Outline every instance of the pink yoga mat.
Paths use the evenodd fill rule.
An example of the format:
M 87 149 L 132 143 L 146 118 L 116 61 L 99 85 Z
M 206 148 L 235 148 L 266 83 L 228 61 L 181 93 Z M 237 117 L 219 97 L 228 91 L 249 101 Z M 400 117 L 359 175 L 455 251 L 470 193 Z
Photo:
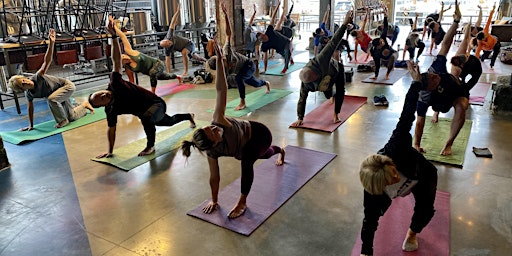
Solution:
M 366 64 L 373 60 L 372 56 L 370 56 L 367 58 L 369 59 L 365 61 L 367 54 L 368 56 L 370 54 L 366 53 L 362 52 L 364 53 L 359 53 L 357 57 L 357 63 L 356 63 L 354 59 L 351 61 L 350 62 L 351 64 Z
M 478 82 L 470 91 L 470 95 L 469 100 L 470 104 L 477 105 L 484 105 L 485 99 L 491 85 L 490 83 L 482 83 Z
M 490 65 L 490 60 L 486 60 L 480 64 L 482 64 L 482 73 L 485 74 L 501 74 L 501 69 L 497 64 L 499 63 L 495 63 L 494 69 L 491 70 Z
M 345 95 L 344 100 L 339 117 L 341 121 L 337 123 L 333 123 L 334 104 L 329 103 L 329 99 L 309 113 L 304 116 L 303 124 L 299 128 L 311 129 L 316 130 L 327 132 L 333 132 L 342 124 L 354 113 L 363 105 L 367 102 L 367 97 Z
M 194 88 L 196 86 L 193 84 L 181 84 L 180 86 L 178 82 L 174 83 L 158 86 L 156 88 L 155 94 L 161 97 L 162 96 L 164 96 L 177 93 L 181 91 Z
M 387 71 L 387 68 L 381 68 L 379 71 L 379 75 L 377 79 L 373 80 L 374 79 L 370 79 L 375 76 L 373 72 L 372 73 L 372 74 L 361 82 L 366 83 L 371 83 L 383 85 L 392 85 L 399 80 L 406 74 L 408 73 L 408 70 L 394 68 L 391 72 L 388 80 L 385 79 L 385 75 Z
M 254 179 L 251 191 L 247 199 L 247 208 L 245 213 L 239 217 L 234 219 L 230 219 L 226 216 L 232 208 L 237 202 L 240 195 L 240 179 L 238 179 L 224 188 L 220 192 L 218 201 L 220 208 L 210 214 L 203 213 L 202 209 L 211 199 L 206 200 L 197 207 L 187 213 L 189 215 L 244 235 L 248 236 L 279 208 L 307 182 L 337 156 L 335 154 L 322 152 L 294 146 L 287 146 L 286 149 L 285 165 L 281 166 L 276 166 L 275 161 L 278 155 L 275 155 L 254 168 Z
M 446 256 L 450 255 L 450 194 L 447 192 L 437 191 L 434 205 L 436 211 L 434 216 L 430 222 L 417 237 L 419 247 L 417 251 L 413 252 L 406 252 L 402 251 L 402 244 L 410 224 L 414 206 L 414 196 L 411 194 L 403 198 L 394 198 L 392 204 L 385 214 L 380 218 L 378 228 L 375 234 L 374 243 L 374 255 L 379 256 L 395 256 L 399 255 L 418 256 Z M 360 232 L 351 254 L 353 256 L 359 256 L 361 248 Z

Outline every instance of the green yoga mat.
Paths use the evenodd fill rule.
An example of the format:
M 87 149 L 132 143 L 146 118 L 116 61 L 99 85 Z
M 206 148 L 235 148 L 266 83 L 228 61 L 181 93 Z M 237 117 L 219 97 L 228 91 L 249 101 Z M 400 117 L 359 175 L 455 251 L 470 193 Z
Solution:
M 276 89 L 271 89 L 269 94 L 265 94 L 266 89 L 264 87 L 260 89 L 246 95 L 245 102 L 246 100 L 246 108 L 241 110 L 235 111 L 234 108 L 237 107 L 240 102 L 240 99 L 236 99 L 231 101 L 226 104 L 226 108 L 225 115 L 233 117 L 240 117 L 245 115 L 268 104 L 286 96 L 292 92 L 288 90 Z M 213 112 L 213 109 L 209 109 L 208 112 Z
M 441 118 L 440 116 L 438 123 L 434 123 L 430 122 L 431 117 L 426 116 L 424 131 L 421 142 L 422 147 L 426 150 L 425 157 L 429 160 L 459 166 L 463 165 L 465 153 L 471 131 L 472 121 L 470 120 L 465 120 L 464 126 L 463 126 L 455 140 L 452 147 L 452 155 L 446 156 L 439 155 L 449 137 L 450 127 L 452 119 L 448 118 Z
M 88 124 L 107 118 L 104 109 L 105 108 L 97 108 L 93 114 L 88 113 L 87 115 L 79 119 L 69 123 L 69 124 L 61 128 L 55 128 L 56 122 L 53 120 L 38 124 L 35 125 L 33 130 L 27 131 L 20 131 L 0 132 L 1 136 L 2 136 L 4 141 L 14 144 L 19 144 L 24 142 L 37 140 L 57 134 L 79 127 Z
M 155 149 L 155 153 L 147 156 L 138 156 L 138 153 L 146 147 L 146 138 L 141 139 L 120 147 L 114 148 L 113 156 L 109 158 L 100 158 L 102 159 L 91 158 L 91 160 L 102 163 L 111 165 L 119 168 L 123 170 L 128 171 L 136 167 L 154 159 L 162 155 L 180 147 L 183 140 L 189 140 L 192 138 L 193 132 L 196 129 L 207 125 L 208 123 L 204 121 L 195 120 L 197 128 L 190 128 L 190 123 L 187 121 L 182 122 L 167 129 L 159 132 L 156 134 Z
M 273 67 L 269 69 L 264 73 L 267 75 L 271 75 L 282 76 L 286 74 L 289 74 L 293 72 L 303 68 L 306 64 L 306 63 L 299 62 L 295 62 L 294 65 L 292 65 L 290 64 L 288 69 L 285 74 L 281 73 L 281 72 L 284 67 L 284 63 L 282 66 L 280 65 Z

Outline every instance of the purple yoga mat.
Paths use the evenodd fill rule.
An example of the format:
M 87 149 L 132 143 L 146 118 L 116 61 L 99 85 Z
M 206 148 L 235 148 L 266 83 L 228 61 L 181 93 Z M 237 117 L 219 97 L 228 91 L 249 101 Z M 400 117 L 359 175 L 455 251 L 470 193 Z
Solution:
M 174 83 L 158 86 L 156 88 L 155 94 L 161 97 L 164 96 L 177 93 L 181 91 L 194 88 L 196 86 L 193 84 L 187 84 L 185 83 L 180 85 L 177 81 L 176 83 Z
M 414 206 L 414 196 L 411 194 L 403 198 L 394 198 L 392 204 L 386 213 L 379 219 L 379 225 L 374 238 L 374 255 L 388 255 L 429 256 L 433 255 L 438 256 L 446 256 L 450 255 L 450 194 L 447 192 L 437 191 L 434 205 L 436 211 L 430 223 L 417 235 L 419 248 L 414 252 L 406 252 L 402 251 L 402 244 L 410 224 Z M 359 256 L 361 248 L 360 232 L 351 254 L 353 256 Z
M 376 75 L 373 74 L 361 81 L 364 83 L 369 83 L 385 85 L 392 85 L 403 77 L 408 73 L 408 70 L 400 69 L 396 69 L 396 68 L 392 70 L 389 76 L 389 79 L 385 80 L 385 75 L 387 72 L 387 68 L 385 68 L 381 67 L 379 71 L 379 75 L 376 80 L 370 79 Z
M 478 82 L 470 91 L 470 95 L 469 100 L 470 104 L 477 105 L 484 105 L 485 99 L 491 85 L 490 83 L 482 83 Z
M 227 216 L 229 212 L 236 203 L 240 195 L 240 178 L 236 180 L 221 190 L 218 197 L 219 209 L 210 214 L 206 214 L 202 212 L 203 207 L 211 200 L 206 200 L 196 208 L 188 212 L 187 214 L 244 235 L 248 236 L 257 228 L 317 173 L 336 157 L 336 154 L 321 152 L 294 146 L 286 146 L 285 165 L 276 167 L 275 162 L 278 155 L 275 155 L 254 168 L 254 179 L 251 191 L 247 199 L 247 209 L 243 215 L 234 219 L 229 219 Z

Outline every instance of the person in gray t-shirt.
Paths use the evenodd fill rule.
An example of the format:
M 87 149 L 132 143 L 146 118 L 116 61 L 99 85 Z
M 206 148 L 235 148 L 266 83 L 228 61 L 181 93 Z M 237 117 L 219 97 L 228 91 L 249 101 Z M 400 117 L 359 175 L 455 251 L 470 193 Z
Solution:
M 206 59 L 195 53 L 195 43 L 191 40 L 187 38 L 180 36 L 174 34 L 174 30 L 180 10 L 180 4 L 178 7 L 171 20 L 168 32 L 165 38 L 160 43 L 161 47 L 165 48 L 166 62 L 167 72 L 170 73 L 171 71 L 171 63 L 170 56 L 172 51 L 180 51 L 182 55 L 183 59 L 184 69 L 182 76 L 188 76 L 188 58 L 192 58 L 198 60 L 202 62 L 206 62 Z
M 87 108 L 94 114 L 94 110 L 87 100 L 81 104 L 74 106 L 70 99 L 75 90 L 75 86 L 70 80 L 48 75 L 46 73 L 52 61 L 56 34 L 53 28 L 49 30 L 49 43 L 47 51 L 44 58 L 44 62 L 36 74 L 29 78 L 19 75 L 12 76 L 9 80 L 10 86 L 14 92 L 24 92 L 28 102 L 27 104 L 28 110 L 29 126 L 21 129 L 21 131 L 28 131 L 33 129 L 34 106 L 33 101 L 34 98 L 47 98 L 48 105 L 53 116 L 56 122 L 55 128 L 60 128 L 66 126 L 70 121 L 74 121 L 86 115 Z

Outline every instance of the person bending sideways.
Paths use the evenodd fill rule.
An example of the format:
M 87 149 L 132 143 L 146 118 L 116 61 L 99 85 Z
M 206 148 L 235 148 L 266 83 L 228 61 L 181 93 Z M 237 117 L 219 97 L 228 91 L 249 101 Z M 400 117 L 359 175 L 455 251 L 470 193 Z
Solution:
M 226 6 L 222 2 L 221 8 L 224 14 L 226 26 L 226 35 L 227 41 L 224 49 L 225 55 L 225 61 L 227 61 L 227 73 L 234 75 L 240 97 L 240 104 L 233 110 L 241 110 L 246 108 L 245 93 L 245 83 L 255 87 L 266 86 L 266 94 L 270 93 L 270 82 L 255 78 L 254 74 L 256 70 L 256 64 L 249 58 L 233 50 L 231 46 L 231 26 L 227 12 Z M 214 56 L 207 61 L 208 65 L 212 70 L 216 70 L 216 56 Z
M 334 102 L 333 123 L 342 121 L 338 117 L 344 100 L 345 90 L 345 80 L 344 67 L 343 63 L 333 58 L 333 54 L 337 53 L 340 42 L 343 38 L 347 25 L 352 20 L 352 11 L 347 12 L 344 22 L 340 28 L 336 31 L 332 38 L 318 55 L 307 63 L 305 67 L 301 71 L 299 75 L 301 81 L 300 96 L 297 105 L 297 113 L 298 119 L 290 125 L 293 127 L 298 127 L 302 125 L 305 113 L 307 99 L 309 92 L 322 91 L 327 99 L 334 98 Z M 336 93 L 332 92 L 335 84 Z
M 96 158 L 112 157 L 116 136 L 117 116 L 124 114 L 130 114 L 136 116 L 141 120 L 147 139 L 147 146 L 137 155 L 142 156 L 149 155 L 155 152 L 154 146 L 156 137 L 156 130 L 155 126 L 171 126 L 185 120 L 190 121 L 190 126 L 195 128 L 194 115 L 189 113 L 170 116 L 166 114 L 166 104 L 164 100 L 148 90 L 127 81 L 122 78 L 121 71 L 122 66 L 120 49 L 118 37 L 114 28 L 115 24 L 111 20 L 107 27 L 108 32 L 112 35 L 112 52 L 113 70 L 110 78 L 110 82 L 107 89 L 95 92 L 89 95 L 89 102 L 94 107 L 99 107 L 104 106 L 107 118 L 108 130 L 107 135 L 109 144 L 109 148 L 108 152 L 98 155 Z
M 56 123 L 55 128 L 60 128 L 66 126 L 71 122 L 79 119 L 87 114 L 87 109 L 94 113 L 92 106 L 86 101 L 79 105 L 74 106 L 71 101 L 71 97 L 74 92 L 76 87 L 70 80 L 49 75 L 46 74 L 52 62 L 56 35 L 54 29 L 49 29 L 49 44 L 44 58 L 44 62 L 35 75 L 29 77 L 25 77 L 21 75 L 14 75 L 9 80 L 9 85 L 14 92 L 24 92 L 27 99 L 27 110 L 29 122 L 29 126 L 19 129 L 22 131 L 28 131 L 33 129 L 34 125 L 34 109 L 33 98 L 46 98 L 48 105 Z
M 277 146 L 271 145 L 272 141 L 272 132 L 263 124 L 258 122 L 234 119 L 225 116 L 227 96 L 227 84 L 222 52 L 218 44 L 215 44 L 215 50 L 217 55 L 216 82 L 216 102 L 213 114 L 213 119 L 211 125 L 199 129 L 194 132 L 192 140 L 188 141 L 183 141 L 181 148 L 184 156 L 189 157 L 191 153 L 191 147 L 194 147 L 202 152 L 207 152 L 210 175 L 209 182 L 212 196 L 211 201 L 204 207 L 203 212 L 209 214 L 216 210 L 219 206 L 218 201 L 218 197 L 220 178 L 220 171 L 218 162 L 218 158 L 224 156 L 233 157 L 241 161 L 241 193 L 237 203 L 228 214 L 228 218 L 235 218 L 241 216 L 245 211 L 247 207 L 247 199 L 253 182 L 254 174 L 254 164 L 257 159 L 267 159 L 276 154 L 280 154 L 276 161 L 276 165 L 280 165 L 284 164 L 285 150 Z
M 141 73 L 150 76 L 151 91 L 155 93 L 156 88 L 157 84 L 157 80 L 163 80 L 178 79 L 181 85 L 182 78 L 174 74 L 170 74 L 165 71 L 165 65 L 159 59 L 151 57 L 147 55 L 136 50 L 132 49 L 131 45 L 128 39 L 124 33 L 116 25 L 115 27 L 116 32 L 121 41 L 122 41 L 125 54 L 122 54 L 122 63 L 125 68 L 125 71 L 128 76 L 131 83 L 135 83 L 134 73 L 140 72 Z M 114 22 L 113 17 L 109 15 L 109 19 L 112 19 L 111 22 Z
M 188 76 L 188 66 L 189 58 L 192 58 L 202 62 L 206 62 L 206 59 L 202 57 L 195 52 L 196 47 L 194 42 L 189 39 L 175 34 L 174 30 L 177 23 L 177 19 L 179 15 L 181 8 L 179 4 L 178 7 L 171 20 L 168 32 L 165 38 L 160 43 L 161 47 L 165 48 L 166 62 L 167 72 L 170 73 L 171 71 L 171 61 L 170 56 L 173 51 L 180 51 L 183 59 L 184 69 L 182 76 Z
M 384 7 L 384 14 L 383 29 L 381 34 L 379 38 L 372 39 L 372 46 L 373 46 L 370 50 L 371 55 L 375 62 L 375 76 L 370 79 L 374 80 L 378 78 L 379 73 L 381 64 L 385 65 L 387 66 L 387 70 L 385 78 L 386 80 L 389 79 L 389 75 L 394 68 L 395 61 L 398 59 L 398 52 L 391 47 L 388 43 L 386 39 L 387 31 L 388 27 L 389 27 L 387 19 L 387 8 Z
M 454 36 L 461 18 L 461 13 L 456 0 L 454 17 L 454 21 L 450 27 L 446 35 L 439 53 L 427 72 L 422 74 L 423 82 L 438 89 L 431 91 L 421 91 L 417 109 L 418 118 L 416 124 L 414 138 L 414 147 L 420 152 L 426 152 L 420 147 L 425 121 L 426 113 L 430 105 L 434 111 L 446 113 L 454 106 L 454 116 L 451 124 L 449 137 L 440 153 L 442 155 L 448 155 L 452 154 L 452 146 L 454 141 L 460 130 L 464 126 L 466 111 L 469 106 L 469 92 L 467 87 L 462 85 L 461 81 L 456 77 L 448 73 L 446 65 L 447 60 L 446 56 L 449 51 Z M 437 120 L 432 121 L 437 122 Z
M 419 91 L 423 89 L 430 89 L 434 87 L 426 87 L 422 80 L 422 76 L 419 71 L 419 67 L 413 61 L 407 61 L 408 67 L 413 81 L 405 97 L 403 109 L 398 122 L 390 138 L 383 148 L 375 154 L 369 156 L 361 162 L 359 175 L 361 183 L 364 188 L 364 217 L 361 232 L 362 247 L 360 254 L 365 255 L 374 255 L 373 243 L 378 224 L 379 218 L 385 214 L 391 204 L 393 198 L 404 197 L 412 193 L 415 200 L 414 212 L 411 219 L 410 225 L 402 245 L 402 251 L 414 251 L 419 248 L 417 236 L 430 222 L 435 212 L 434 205 L 438 179 L 436 167 L 420 153 L 412 147 L 412 138 L 410 132 L 414 120 Z M 379 251 L 374 253 L 379 256 Z

